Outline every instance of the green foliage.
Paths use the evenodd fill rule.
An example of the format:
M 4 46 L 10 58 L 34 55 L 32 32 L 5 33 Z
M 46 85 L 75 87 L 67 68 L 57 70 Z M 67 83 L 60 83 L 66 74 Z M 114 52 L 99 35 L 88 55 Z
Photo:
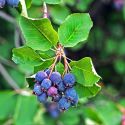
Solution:
M 100 77 L 96 72 L 92 63 L 92 62 L 91 58 L 87 57 L 85 58 L 84 58 L 78 61 L 73 61 L 70 63 L 72 67 L 72 72 L 76 77 L 76 81 L 82 85 L 85 86 L 94 86 L 92 85 L 99 81 Z
M 67 17 L 60 27 L 58 31 L 59 35 L 59 40 L 61 44 L 65 47 L 72 47 L 76 45 L 80 42 L 85 42 L 83 43 L 87 42 L 85 41 L 87 38 L 90 30 L 92 26 L 92 22 L 90 18 L 89 14 L 75 13 L 77 14 L 73 14 Z
M 50 8 L 50 15 L 55 23 L 58 24 L 64 23 L 63 22 L 68 15 L 70 14 L 69 10 L 66 6 L 62 5 L 55 5 L 51 7 Z
M 56 66 L 56 70 L 61 74 L 63 74 L 64 70 L 64 66 L 60 61 Z
M 75 76 L 77 80 L 75 88 L 80 98 L 77 108 L 74 107 L 63 113 L 56 119 L 52 118 L 50 115 L 41 104 L 37 104 L 37 99 L 31 95 L 27 96 L 22 96 L 20 92 L 18 94 L 14 91 L 7 91 L 9 85 L 7 83 L 5 78 L 0 74 L 1 80 L 0 91 L 0 124 L 3 125 L 11 124 L 18 125 L 47 125 L 59 125 L 57 124 L 67 125 L 121 125 L 122 114 L 119 109 L 118 105 L 125 107 L 124 92 L 125 80 L 124 76 L 125 72 L 125 63 L 124 59 L 125 51 L 124 28 L 123 15 L 125 12 L 125 6 L 123 11 L 116 11 L 115 8 L 107 10 L 106 5 L 109 9 L 112 5 L 103 1 L 104 5 L 100 2 L 92 0 L 55 0 L 46 0 L 50 18 L 50 20 L 41 18 L 43 14 L 41 12 L 43 1 L 41 0 L 32 0 L 32 7 L 31 4 L 31 0 L 26 0 L 26 4 L 28 9 L 29 18 L 21 17 L 20 24 L 21 29 L 27 43 L 21 47 L 13 49 L 13 60 L 19 65 L 17 66 L 12 64 L 10 57 L 11 57 L 11 50 L 14 46 L 16 42 L 16 35 L 14 36 L 15 29 L 18 30 L 18 25 L 14 26 L 2 20 L 0 14 L 0 64 L 2 64 L 8 73 L 21 89 L 26 89 L 25 91 L 29 93 L 34 85 L 35 75 L 29 77 L 29 75 L 50 67 L 54 61 L 55 53 L 52 51 L 59 41 L 65 47 L 72 47 L 65 50 L 66 54 L 70 58 L 78 60 L 79 61 L 69 61 L 72 69 L 71 71 Z M 98 72 L 103 77 L 103 89 L 100 94 L 101 87 L 98 83 L 100 77 L 94 69 L 91 58 L 87 57 L 83 58 L 85 56 L 91 56 L 93 60 Z M 15 14 L 16 9 L 6 8 L 0 12 L 6 11 L 8 15 L 12 14 L 12 17 L 18 18 L 19 14 Z M 56 70 L 63 74 L 64 69 L 63 60 L 57 63 L 55 69 Z M 90 18 L 89 14 L 83 12 L 90 12 L 92 18 L 95 24 L 88 39 L 87 38 L 90 30 L 92 26 L 92 22 Z M 20 45 L 19 46 L 23 44 L 23 40 L 19 31 L 19 40 Z M 26 88 L 25 75 L 29 84 L 29 88 Z M 113 86 L 117 90 L 112 91 L 113 88 L 109 89 L 107 85 Z M 57 29 L 59 24 L 60 26 L 57 34 L 54 28 Z M 70 14 L 73 12 L 80 12 L 82 13 Z M 88 42 L 85 47 L 84 42 Z M 94 97 L 93 99 L 89 99 L 90 97 Z M 77 59 L 82 58 L 81 61 Z M 35 17 L 41 17 L 39 19 Z M 51 18 L 53 22 L 50 22 Z
M 20 26 L 24 35 L 24 36 L 26 40 L 26 45 L 36 50 L 40 50 L 45 51 L 49 50 L 52 46 L 56 45 L 58 41 L 58 36 L 56 32 L 53 28 L 50 21 L 48 20 L 50 19 L 31 19 L 23 17 L 21 17 L 20 20 Z
M 85 0 L 80 0 L 77 4 L 76 6 L 78 10 L 84 11 L 88 9 L 89 4 L 91 4 L 93 0 L 89 0 L 83 1 Z
M 40 64 L 41 60 L 42 61 L 40 56 L 32 49 L 30 47 L 24 46 L 25 47 L 15 48 L 13 50 L 13 58 L 12 59 L 15 63 L 20 64 L 26 64 L 34 66 Z
M 38 73 L 36 72 L 44 70 L 48 68 L 52 65 L 53 62 L 53 58 L 45 61 L 44 60 L 42 64 L 41 62 L 41 64 L 34 67 L 34 73 Z
M 96 96 L 99 91 L 101 90 L 101 86 L 99 86 L 99 85 L 95 83 L 95 84 L 92 85 L 94 86 L 86 86 L 78 85 L 75 87 L 78 94 L 79 94 L 79 98 L 82 98 L 87 97 L 88 98 Z
M 0 92 L 0 110 L 1 108 L 0 115 L 0 121 L 3 120 L 7 120 L 9 117 L 10 115 L 12 117 L 13 116 L 16 103 L 17 98 L 15 94 L 13 93 L 15 92 L 5 91 L 4 92 Z
M 46 3 L 51 4 L 58 4 L 62 1 L 60 0 L 52 0 L 54 1 L 50 0 L 44 0 Z
M 33 123 L 33 119 L 35 115 L 37 110 L 37 105 L 38 107 L 36 99 L 34 96 L 26 97 L 27 96 L 23 97 L 25 96 L 19 96 L 17 102 L 17 104 L 15 110 L 14 119 L 14 123 L 17 125 L 22 125 L 22 124 L 26 125 L 31 124 Z M 32 112 L 31 110 L 32 108 Z

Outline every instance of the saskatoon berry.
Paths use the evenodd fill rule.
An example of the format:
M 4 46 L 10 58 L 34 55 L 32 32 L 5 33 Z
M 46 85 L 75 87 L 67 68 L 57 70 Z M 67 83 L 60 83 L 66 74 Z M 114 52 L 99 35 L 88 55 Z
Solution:
M 65 95 L 68 100 L 72 101 L 76 98 L 77 94 L 74 88 L 70 88 L 66 90 Z
M 55 102 L 58 102 L 61 98 L 62 96 L 60 94 L 56 94 L 58 95 L 53 96 L 52 100 Z
M 36 74 L 35 79 L 36 81 L 41 82 L 46 78 L 47 78 L 47 74 L 45 73 L 46 72 L 40 71 Z
M 50 69 L 46 69 L 45 71 L 48 76 L 49 76 L 50 72 Z
M 19 3 L 19 0 L 6 0 L 7 4 L 8 5 L 13 7 L 17 7 Z
M 42 94 L 41 87 L 40 85 L 35 85 L 33 91 L 36 95 L 41 95 Z
M 62 111 L 63 111 L 67 110 L 70 106 L 71 105 L 67 100 L 65 97 L 63 97 L 59 100 L 58 104 L 58 108 Z
M 42 103 L 45 103 L 47 99 L 47 95 L 48 94 L 44 93 L 38 96 L 37 97 L 38 101 Z
M 54 83 L 52 84 L 57 85 L 62 81 L 61 77 L 61 74 L 58 72 L 53 72 L 50 77 L 50 80 Z
M 78 98 L 79 98 L 77 94 L 76 96 L 71 103 L 72 106 L 76 106 L 78 102 Z
M 58 92 L 57 89 L 58 88 L 52 87 L 51 86 L 47 92 L 48 96 L 54 97 L 53 96 L 57 95 Z
M 3 8 L 6 2 L 4 1 L 6 0 L 0 0 L 0 8 Z
M 41 89 L 44 90 L 42 91 L 47 90 L 51 87 L 52 83 L 49 79 L 47 79 L 47 78 L 43 80 L 41 84 Z
M 56 118 L 60 115 L 60 110 L 59 112 L 58 107 L 56 103 L 51 103 L 48 108 L 48 112 L 50 113 L 51 117 Z
M 65 74 L 63 79 L 64 81 L 64 85 L 65 83 L 66 87 L 72 87 L 75 83 L 76 79 L 75 81 L 75 76 L 73 74 L 69 73 L 67 74 Z
M 58 86 L 58 90 L 61 92 L 64 92 L 65 90 L 65 86 L 63 82 L 60 82 Z

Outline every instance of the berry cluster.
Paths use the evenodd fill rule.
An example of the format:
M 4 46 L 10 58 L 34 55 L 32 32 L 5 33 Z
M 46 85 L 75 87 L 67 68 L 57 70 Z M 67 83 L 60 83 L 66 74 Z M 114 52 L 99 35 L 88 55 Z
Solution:
M 6 5 L 14 7 L 17 7 L 19 3 L 19 0 L 0 0 L 0 8 L 2 8 Z
M 34 86 L 33 93 L 38 96 L 37 97 L 38 101 L 42 103 L 46 103 L 47 99 L 49 100 L 50 98 L 54 103 L 55 101 L 58 105 L 59 110 L 63 111 L 68 109 L 70 106 L 74 106 L 77 105 L 78 101 L 78 96 L 74 88 L 73 87 L 76 81 L 74 75 L 70 73 L 65 74 L 63 78 L 62 78 L 60 73 L 58 72 L 52 72 L 48 69 L 44 71 L 40 71 L 36 74 L 35 78 L 35 82 L 36 82 Z

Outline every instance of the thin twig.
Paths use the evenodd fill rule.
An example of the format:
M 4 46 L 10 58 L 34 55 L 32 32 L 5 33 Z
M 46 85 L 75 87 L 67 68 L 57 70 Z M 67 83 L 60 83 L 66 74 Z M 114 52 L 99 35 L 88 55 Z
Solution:
M 28 15 L 26 5 L 25 0 L 20 0 L 20 2 L 22 6 L 22 10 L 21 15 L 27 17 L 28 17 Z
M 12 62 L 11 61 L 4 58 L 0 56 L 0 63 L 2 63 L 10 67 L 17 69 L 16 65 Z
M 14 23 L 15 25 L 16 22 L 14 18 L 2 11 L 0 11 L 0 17 L 7 21 L 11 23 Z
M 14 38 L 15 46 L 16 48 L 20 47 L 20 36 L 17 29 L 15 27 L 15 33 Z
M 46 3 L 44 1 L 43 6 L 43 18 L 48 18 L 48 11 Z
M 49 76 L 50 77 L 53 71 L 57 61 L 59 56 L 56 56 L 55 59 L 54 63 L 52 64 L 50 68 L 51 68 L 51 70 Z
M 0 73 L 11 87 L 15 90 L 20 89 L 18 85 L 16 83 L 11 77 L 6 70 L 2 64 L 0 62 Z

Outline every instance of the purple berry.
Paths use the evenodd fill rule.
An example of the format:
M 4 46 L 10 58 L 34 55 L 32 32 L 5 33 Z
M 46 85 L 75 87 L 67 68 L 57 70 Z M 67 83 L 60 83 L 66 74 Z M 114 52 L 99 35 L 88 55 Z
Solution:
M 42 94 L 41 87 L 40 85 L 35 85 L 33 91 L 36 95 L 41 95 Z
M 60 115 L 60 112 L 56 103 L 51 103 L 48 108 L 48 112 L 50 113 L 51 117 L 56 118 Z
M 62 111 L 68 110 L 68 108 L 72 105 L 67 101 L 68 100 L 64 97 L 60 99 L 58 103 L 58 108 Z
M 78 100 L 79 98 L 77 94 L 76 97 L 72 100 L 71 104 L 72 106 L 76 106 L 78 104 Z
M 114 6 L 117 10 L 121 10 L 124 6 L 124 0 L 114 0 Z
M 58 102 L 62 97 L 62 95 L 58 94 L 54 96 L 53 96 L 52 100 L 55 102 Z
M 52 84 L 57 85 L 62 81 L 61 77 L 61 74 L 58 72 L 53 72 L 50 77 L 50 80 L 54 83 Z
M 72 87 L 75 83 L 76 82 L 75 77 L 73 74 L 69 73 L 67 74 L 65 74 L 63 79 L 64 81 L 65 86 L 68 87 Z
M 60 82 L 58 85 L 58 89 L 60 92 L 64 92 L 65 90 L 65 86 L 63 82 Z
M 38 101 L 42 103 L 46 102 L 47 98 L 47 95 L 48 94 L 44 93 L 38 96 L 37 97 Z
M 5 0 L 0 0 L 0 8 L 3 8 L 6 2 Z
M 6 0 L 6 1 L 8 5 L 13 7 L 17 7 L 19 3 L 19 0 Z
M 51 86 L 52 84 L 52 82 L 48 79 L 47 78 L 43 80 L 41 84 L 41 89 L 44 91 L 48 90 Z
M 57 95 L 58 92 L 57 89 L 58 88 L 52 87 L 51 86 L 47 92 L 48 96 L 54 97 L 53 96 Z
M 50 69 L 46 69 L 45 71 L 48 76 L 49 76 L 49 75 L 51 71 Z
M 72 101 L 76 98 L 77 94 L 74 88 L 70 88 L 65 91 L 65 95 L 68 100 Z
M 40 71 L 36 74 L 35 79 L 37 82 L 41 82 L 46 78 L 48 77 L 46 73 L 42 71 Z

